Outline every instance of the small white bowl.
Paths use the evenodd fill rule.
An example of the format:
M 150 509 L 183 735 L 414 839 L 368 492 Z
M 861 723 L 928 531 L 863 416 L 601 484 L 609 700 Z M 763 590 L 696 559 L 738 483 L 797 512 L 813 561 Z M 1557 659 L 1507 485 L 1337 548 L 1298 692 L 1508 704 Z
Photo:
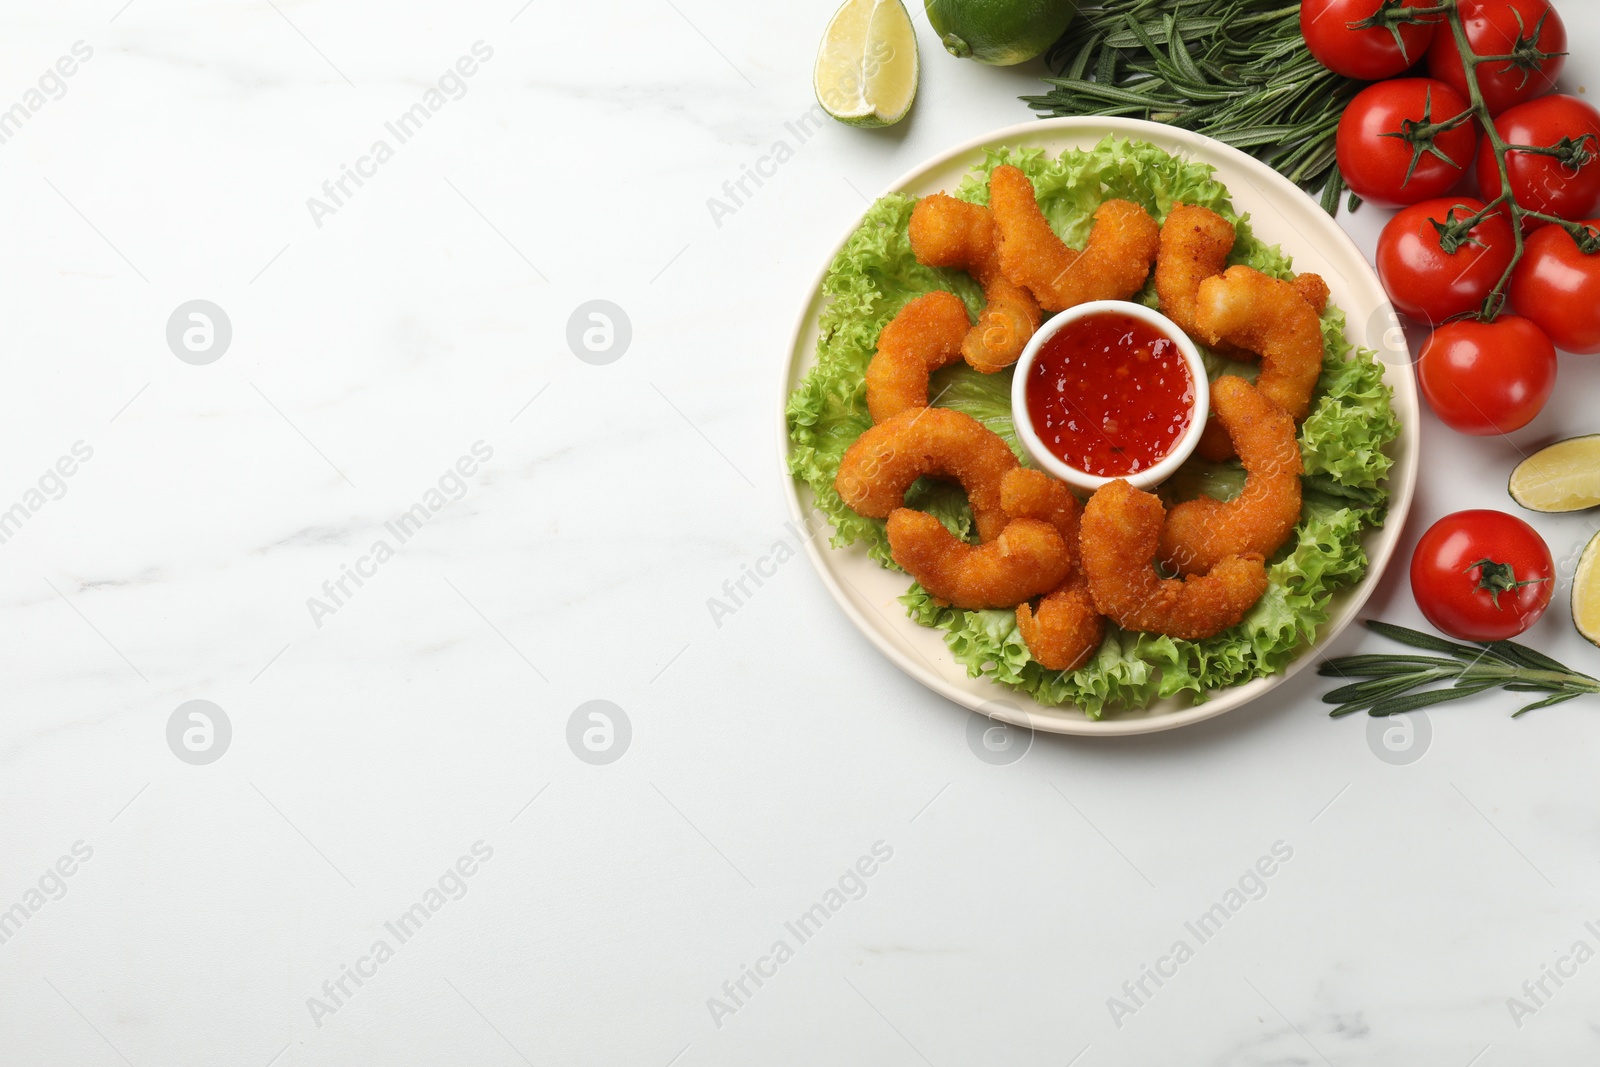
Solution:
M 1091 493 L 1116 478 L 1088 474 L 1064 462 L 1049 450 L 1033 428 L 1026 398 L 1026 387 L 1031 368 L 1042 346 L 1059 330 L 1086 317 L 1107 312 L 1119 313 L 1140 320 L 1174 340 L 1184 357 L 1196 389 L 1190 424 L 1172 451 L 1152 467 L 1123 477 L 1134 487 L 1147 490 L 1168 478 L 1190 457 L 1203 434 L 1209 414 L 1209 384 L 1205 366 L 1197 346 L 1171 319 L 1147 307 L 1131 302 L 1108 300 L 1084 303 L 1061 312 L 1043 324 L 1028 343 L 1015 367 L 1012 389 L 1012 413 L 1016 432 L 1030 455 L 1043 470 L 1082 491 Z

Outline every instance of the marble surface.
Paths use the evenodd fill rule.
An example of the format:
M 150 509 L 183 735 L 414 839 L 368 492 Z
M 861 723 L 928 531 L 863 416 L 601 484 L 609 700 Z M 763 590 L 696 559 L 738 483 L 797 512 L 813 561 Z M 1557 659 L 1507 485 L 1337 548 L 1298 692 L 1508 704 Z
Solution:
M 730 616 L 706 606 L 789 535 L 774 428 L 781 355 L 806 285 L 868 197 L 945 146 L 1026 118 L 1040 66 L 1001 71 L 949 60 L 918 17 L 926 69 L 913 116 L 891 131 L 791 130 L 810 110 L 809 64 L 832 1 L 758 6 L 709 0 L 363 5 L 70 0 L 12 9 L 0 45 L 0 110 L 24 104 L 0 148 L 8 386 L 0 397 L 0 509 L 18 516 L 0 546 L 7 643 L 0 743 L 0 1011 L 0 1062 L 8 1065 L 667 1064 L 1573 1064 L 1600 1046 L 1600 964 L 1570 958 L 1576 942 L 1600 949 L 1596 705 L 1576 703 L 1513 721 L 1504 694 L 1435 712 L 1400 763 L 1364 720 L 1329 721 L 1307 674 L 1253 706 L 1179 732 L 1108 743 L 1037 736 L 1020 762 L 992 766 L 969 748 L 970 716 L 901 676 L 849 627 L 801 556 L 780 564 Z M 1564 356 L 1561 393 L 1535 425 L 1510 440 L 1464 440 L 1427 421 L 1422 491 L 1406 537 L 1460 506 L 1503 507 L 1506 470 L 1534 442 L 1593 429 L 1600 363 Z M 1594 79 L 1600 14 L 1567 0 L 1574 90 Z M 1530 639 L 1574 666 L 1600 668 L 1557 604 Z M 1568 576 L 1593 517 L 1535 519 Z M 1396 623 L 1419 622 L 1402 574 L 1388 575 L 1373 608 Z M 1507 1007 L 1549 968 L 1568 974 L 1529 1013 Z M 749 166 L 771 173 L 732 211 L 713 208 Z M 1367 208 L 1345 223 L 1369 250 L 1385 214 Z M 628 332 L 582 337 L 597 299 Z

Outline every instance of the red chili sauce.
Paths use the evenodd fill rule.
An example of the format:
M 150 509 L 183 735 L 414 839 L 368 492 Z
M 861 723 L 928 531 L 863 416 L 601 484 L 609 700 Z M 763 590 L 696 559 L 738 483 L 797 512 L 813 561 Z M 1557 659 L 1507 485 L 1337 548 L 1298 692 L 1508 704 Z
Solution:
M 1192 420 L 1196 387 L 1182 351 L 1169 335 L 1125 313 L 1105 312 L 1087 316 L 1059 330 L 1042 345 L 1030 369 L 1024 392 L 1033 428 L 1048 450 L 1070 466 L 1097 477 L 1123 477 L 1156 465 L 1176 447 Z

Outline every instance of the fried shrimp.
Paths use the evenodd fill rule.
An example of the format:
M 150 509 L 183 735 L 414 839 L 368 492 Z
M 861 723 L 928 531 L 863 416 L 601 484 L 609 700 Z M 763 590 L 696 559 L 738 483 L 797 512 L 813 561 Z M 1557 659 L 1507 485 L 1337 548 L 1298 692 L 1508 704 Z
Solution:
M 1314 286 L 1325 293 L 1326 286 L 1315 286 L 1319 279 L 1292 284 L 1278 280 L 1246 266 L 1234 266 L 1218 277 L 1202 280 L 1198 292 L 1196 318 L 1203 339 L 1212 344 L 1223 340 L 1260 355 L 1262 369 L 1255 386 L 1299 423 L 1308 413 L 1312 392 L 1323 368 L 1324 344 L 1318 312 L 1303 293 Z M 1303 275 L 1302 279 L 1316 279 L 1315 275 Z
M 909 239 L 917 261 L 925 265 L 966 270 L 984 289 L 986 304 L 976 323 L 966 331 L 960 351 L 972 367 L 983 373 L 994 373 L 1015 362 L 1041 323 L 1042 313 L 1033 295 L 1004 276 L 999 267 L 996 227 L 990 209 L 938 193 L 918 199 L 909 222 Z
M 881 331 L 876 352 L 865 373 L 866 401 L 874 422 L 879 424 L 909 408 L 923 408 L 929 405 L 929 374 L 960 359 L 962 342 L 968 333 L 969 322 L 965 304 L 952 293 L 939 289 L 909 302 Z
M 1057 586 L 1072 568 L 1071 555 L 1058 530 L 1048 522 L 1035 519 L 1011 519 L 995 539 L 974 546 L 954 536 L 933 515 L 900 507 L 888 517 L 887 529 L 893 560 L 938 600 L 966 610 L 1008 608 Z
M 1235 226 L 1219 214 L 1202 207 L 1178 203 L 1174 205 L 1160 231 L 1159 252 L 1155 269 L 1155 283 L 1161 310 L 1190 336 L 1200 337 L 1196 319 L 1196 306 L 1199 287 L 1204 280 L 1223 273 L 1237 237 Z
M 990 177 L 991 206 L 999 237 L 1000 268 L 1013 283 L 1027 287 L 1045 310 L 1058 311 L 1096 299 L 1128 299 L 1144 285 L 1159 249 L 1160 228 L 1143 208 L 1126 200 L 1108 200 L 1099 206 L 1086 247 L 1080 252 L 1062 243 L 1040 210 L 1031 181 L 1017 168 L 1006 165 L 996 167 Z
M 1198 296 L 1197 319 L 1203 341 L 1213 345 L 1225 343 L 1260 355 L 1262 370 L 1255 383 L 1259 390 L 1299 422 L 1309 413 L 1311 396 L 1321 372 L 1324 352 L 1320 315 L 1328 299 L 1328 287 L 1318 275 L 1302 274 L 1291 283 L 1276 280 L 1247 267 L 1234 266 L 1220 276 L 1202 281 Z M 1205 459 L 1222 462 L 1236 454 L 1225 430 L 1213 418 L 1207 426 L 1196 451 Z
M 1200 640 L 1236 625 L 1268 587 L 1263 557 L 1253 554 L 1230 556 L 1219 561 L 1208 573 L 1183 579 L 1161 579 L 1154 567 L 1165 512 L 1159 500 L 1119 479 L 1099 488 L 1084 510 L 1080 540 L 1082 564 L 1096 608 L 1124 629 L 1159 633 L 1181 639 Z
M 1236 449 L 1248 475 L 1240 495 L 1226 502 L 1205 496 L 1173 506 L 1161 531 L 1159 557 L 1167 567 L 1185 575 L 1209 572 L 1228 556 L 1253 554 L 1269 558 L 1287 539 L 1300 519 L 1302 461 L 1293 421 L 1286 413 L 1240 377 L 1223 376 L 1211 384 L 1211 408 Z
M 1075 556 L 1079 530 L 1081 506 L 1066 484 L 1040 471 L 1020 467 L 1003 475 L 1001 483 L 1001 506 L 1007 517 L 1037 519 L 1051 523 L 1069 543 Z
M 1036 609 L 1026 601 L 1016 606 L 1016 623 L 1034 659 L 1048 670 L 1068 671 L 1080 668 L 1099 647 L 1104 637 L 1104 620 L 1095 605 L 1078 559 L 1081 505 L 1064 484 L 1037 471 L 1021 468 L 1007 474 L 1002 483 L 1002 506 L 1008 515 L 1018 518 L 1037 518 L 1050 522 L 1061 534 L 1071 554 L 1072 570 L 1065 580 L 1044 596 Z
M 1292 287 L 1311 305 L 1316 314 L 1320 317 L 1326 309 L 1331 293 L 1324 279 L 1318 275 L 1311 273 L 1296 275 L 1291 283 Z
M 865 517 L 885 518 L 902 505 L 905 492 L 919 476 L 930 475 L 954 479 L 964 487 L 980 538 L 985 542 L 996 539 L 1009 521 L 1001 507 L 1001 482 L 1007 472 L 1020 466 L 1014 454 L 1000 437 L 972 417 L 949 409 L 929 407 L 907 410 L 868 429 L 851 445 L 842 458 L 834 484 L 844 503 Z
M 1049 671 L 1074 671 L 1086 664 L 1104 641 L 1105 621 L 1092 597 L 1088 581 L 1082 570 L 1075 570 L 1065 581 L 1041 599 L 1036 610 L 1026 602 L 1016 608 L 1017 626 L 1033 658 Z

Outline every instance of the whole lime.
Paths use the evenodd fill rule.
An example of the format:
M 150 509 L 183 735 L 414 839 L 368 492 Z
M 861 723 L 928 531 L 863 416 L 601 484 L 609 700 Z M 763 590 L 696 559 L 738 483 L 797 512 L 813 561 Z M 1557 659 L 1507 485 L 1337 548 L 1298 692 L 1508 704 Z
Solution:
M 1003 66 L 1021 63 L 1042 54 L 1064 31 L 1076 13 L 1078 0 L 924 0 L 930 24 L 949 53 L 958 58 L 971 58 L 987 64 Z

